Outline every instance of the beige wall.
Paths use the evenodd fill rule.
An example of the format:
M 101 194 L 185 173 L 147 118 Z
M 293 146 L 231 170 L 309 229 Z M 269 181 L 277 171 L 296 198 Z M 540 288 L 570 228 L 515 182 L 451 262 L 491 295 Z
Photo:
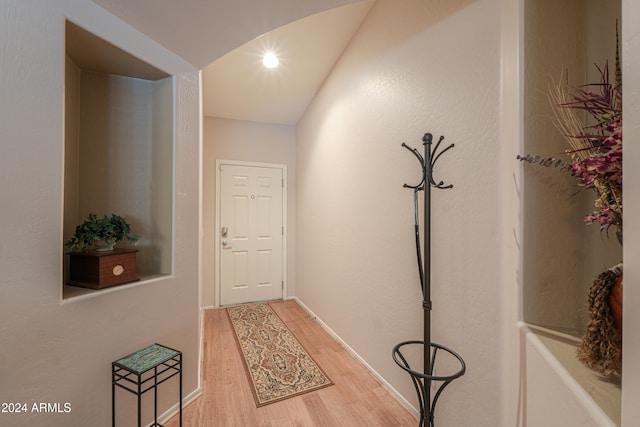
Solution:
M 288 182 L 287 198 L 288 202 L 287 219 L 288 234 L 287 239 L 287 296 L 295 296 L 296 270 L 296 168 L 295 155 L 296 151 L 295 134 L 295 127 L 225 119 L 205 117 L 203 129 L 203 224 L 204 228 L 203 249 L 203 270 L 202 305 L 206 307 L 217 306 L 219 302 L 215 289 L 215 271 L 214 266 L 217 249 L 215 223 L 216 208 L 215 204 L 216 196 L 216 160 L 234 160 L 238 161 L 283 164 L 287 166 Z
M 199 73 L 192 66 L 154 43 L 90 1 L 27 2 L 10 0 L 0 4 L 0 25 L 6 32 L 0 47 L 0 67 L 3 77 L 0 82 L 2 143 L 0 147 L 1 203 L 4 243 L 0 245 L 0 267 L 4 272 L 0 284 L 0 401 L 34 403 L 71 403 L 71 412 L 62 414 L 0 414 L 0 424 L 8 427 L 29 425 L 39 427 L 106 426 L 111 424 L 111 392 L 110 363 L 118 358 L 157 341 L 184 351 L 184 383 L 185 397 L 199 388 L 199 319 L 198 315 L 199 253 Z M 175 75 L 175 111 L 170 117 L 175 121 L 175 182 L 176 190 L 174 275 L 151 283 L 146 283 L 86 299 L 62 302 L 63 254 L 63 186 L 65 150 L 65 93 L 75 100 L 78 95 L 64 89 L 75 80 L 65 82 L 65 17 L 112 43 Z M 161 413 L 176 401 L 177 382 L 173 379 L 159 395 L 159 408 Z M 119 425 L 126 425 L 123 420 L 134 413 L 135 397 L 119 395 Z M 152 399 L 145 399 L 145 422 L 152 414 Z
M 414 245 L 412 192 L 402 186 L 419 180 L 419 165 L 412 154 L 400 146 L 402 142 L 421 149 L 422 134 L 429 132 L 456 146 L 438 161 L 434 177 L 454 185 L 454 189 L 433 192 L 432 341 L 451 347 L 462 355 L 469 367 L 466 375 L 449 386 L 438 403 L 437 421 L 444 426 L 498 426 L 500 370 L 496 362 L 500 342 L 498 300 L 500 292 L 500 242 L 498 181 L 500 60 L 499 3 L 493 0 L 436 2 L 379 0 L 298 126 L 298 252 L 296 295 L 405 398 L 416 405 L 415 392 L 408 376 L 392 361 L 391 350 L 399 341 L 422 338 L 422 308 Z
M 433 237 L 439 251 L 445 251 L 437 265 L 450 267 L 453 258 L 456 271 L 434 271 L 434 339 L 459 351 L 468 362 L 469 372 L 446 391 L 439 404 L 438 420 L 445 425 L 556 426 L 606 426 L 610 422 L 542 345 L 517 329 L 522 316 L 522 166 L 513 159 L 522 151 L 523 119 L 522 109 L 524 15 L 521 1 L 431 3 L 428 20 L 414 1 L 403 5 L 416 8 L 411 14 L 403 8 L 386 9 L 391 2 L 380 1 L 298 129 L 298 221 L 296 295 L 409 400 L 414 396 L 405 375 L 390 361 L 390 348 L 399 341 L 419 337 L 421 315 L 418 304 L 413 256 L 410 196 L 400 188 L 403 182 L 415 178 L 415 160 L 398 147 L 402 141 L 418 145 L 423 131 L 442 132 L 458 146 L 440 161 L 438 171 L 464 194 L 436 193 L 436 221 L 446 224 L 446 236 Z M 635 426 L 640 412 L 634 400 L 640 392 L 639 341 L 633 337 L 640 321 L 634 310 L 625 311 L 625 378 L 623 384 L 622 427 Z M 637 81 L 625 79 L 625 136 L 625 180 L 632 183 L 640 155 L 637 148 Z M 633 35 L 638 32 L 640 10 L 633 0 L 623 0 L 623 30 L 621 34 L 625 75 L 635 75 L 640 65 L 640 50 Z M 625 258 L 633 259 L 640 250 L 635 211 L 639 209 L 635 191 L 626 184 Z M 637 268 L 631 263 L 625 267 L 626 283 L 637 282 Z M 634 285 L 625 289 L 626 306 L 640 299 Z M 500 39 L 486 40 L 494 23 L 501 29 Z M 485 37 L 469 42 L 468 32 Z M 402 227 L 408 231 L 401 238 L 393 234 Z M 501 57 L 484 57 L 498 48 Z M 486 21 L 482 11 L 500 22 Z M 499 84 L 485 86 L 499 75 Z M 466 41 L 468 50 L 455 50 Z M 499 116 L 499 127 L 491 120 Z
M 438 422 L 445 425 L 558 426 L 608 426 L 611 422 L 546 349 L 534 338 L 518 331 L 518 321 L 522 319 L 522 245 L 523 239 L 522 166 L 513 159 L 522 151 L 523 120 L 522 97 L 526 67 L 523 60 L 524 18 L 523 2 L 432 3 L 429 17 L 421 15 L 423 4 L 405 2 L 402 7 L 380 0 L 298 128 L 298 257 L 297 296 L 410 402 L 415 403 L 409 382 L 390 360 L 389 350 L 396 341 L 420 337 L 419 294 L 409 290 L 416 284 L 412 245 L 410 195 L 402 195 L 401 183 L 414 178 L 415 160 L 398 148 L 402 140 L 418 146 L 423 131 L 443 132 L 457 147 L 440 161 L 436 178 L 454 182 L 453 194 L 436 192 L 434 223 L 441 227 L 434 237 L 434 340 L 457 349 L 468 362 L 468 373 L 444 393 L 439 405 Z M 625 372 L 623 384 L 622 427 L 635 426 L 640 409 L 632 401 L 640 392 L 636 362 L 640 344 L 632 335 L 640 317 L 628 308 L 625 315 Z M 636 82 L 625 79 L 625 141 L 625 183 L 633 182 L 638 159 L 637 134 Z M 631 0 L 623 2 L 623 33 L 625 76 L 637 73 L 640 55 L 635 40 L 640 10 Z M 625 259 L 638 252 L 637 226 L 630 213 L 638 209 L 635 191 L 626 185 Z M 638 299 L 636 287 L 625 288 L 625 308 Z M 635 283 L 637 272 L 632 262 L 625 269 L 625 283 Z M 491 39 L 492 20 L 486 16 L 499 17 L 500 39 Z M 455 156 L 467 156 L 458 168 Z M 501 57 L 490 55 L 499 46 Z M 465 38 L 466 49 L 457 46 Z

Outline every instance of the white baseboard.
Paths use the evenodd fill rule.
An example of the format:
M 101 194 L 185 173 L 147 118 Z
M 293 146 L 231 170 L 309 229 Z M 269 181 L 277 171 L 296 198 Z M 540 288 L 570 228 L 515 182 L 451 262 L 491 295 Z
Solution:
M 162 424 L 165 424 L 168 420 L 174 416 L 179 413 L 179 403 L 177 403 L 171 407 L 166 411 L 158 417 L 158 421 Z M 182 400 L 183 404 L 183 411 L 187 406 L 193 402 L 202 395 L 202 389 L 199 387 L 193 391 Z
M 365 368 L 369 370 L 376 379 L 387 391 L 407 409 L 413 413 L 418 419 L 419 415 L 419 410 L 416 408 L 408 401 L 372 367 L 340 337 L 326 324 L 297 297 L 291 297 L 287 299 L 293 299 L 315 320 L 349 353 L 361 363 Z

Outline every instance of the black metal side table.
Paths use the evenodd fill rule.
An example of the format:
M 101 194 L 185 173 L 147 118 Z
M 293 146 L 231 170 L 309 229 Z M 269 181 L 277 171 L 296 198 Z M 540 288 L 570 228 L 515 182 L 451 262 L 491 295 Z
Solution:
M 163 427 L 157 421 L 157 389 L 158 385 L 179 374 L 179 391 L 180 425 L 182 427 L 182 352 L 156 343 L 122 358 L 112 362 L 112 426 L 115 427 L 116 412 L 115 397 L 116 385 L 138 396 L 138 427 L 141 427 L 141 402 L 142 394 L 154 388 L 154 422 L 150 427 Z

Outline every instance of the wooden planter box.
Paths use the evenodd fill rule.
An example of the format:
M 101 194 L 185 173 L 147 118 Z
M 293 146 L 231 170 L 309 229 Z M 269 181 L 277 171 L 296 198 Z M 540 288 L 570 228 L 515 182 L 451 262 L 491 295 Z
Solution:
M 99 252 L 79 252 L 69 253 L 70 259 L 70 279 L 68 285 L 94 289 L 101 289 L 117 285 L 138 281 L 136 269 L 136 259 L 137 249 L 115 249 L 111 251 Z

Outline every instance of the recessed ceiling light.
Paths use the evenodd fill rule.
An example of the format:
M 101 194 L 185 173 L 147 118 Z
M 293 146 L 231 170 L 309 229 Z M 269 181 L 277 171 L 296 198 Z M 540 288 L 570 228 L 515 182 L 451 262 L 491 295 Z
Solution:
M 275 53 L 272 52 L 268 52 L 264 55 L 263 60 L 263 65 L 268 68 L 274 68 L 278 66 L 279 62 L 279 61 Z

